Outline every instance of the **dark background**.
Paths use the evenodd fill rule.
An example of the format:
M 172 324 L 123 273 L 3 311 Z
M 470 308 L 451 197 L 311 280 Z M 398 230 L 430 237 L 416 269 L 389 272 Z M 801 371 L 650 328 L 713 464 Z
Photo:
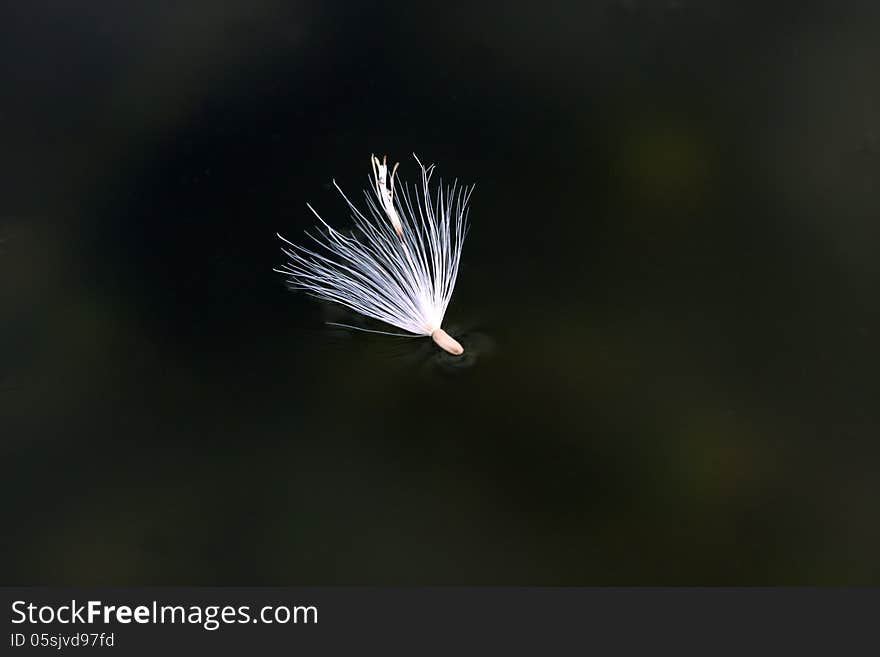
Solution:
M 0 521 L 0 582 L 7 584 L 880 584 L 878 355 L 880 259 L 880 10 L 875 3 L 734 2 L 314 3 L 250 0 L 122 3 L 10 2 L 0 13 Z M 275 231 L 295 238 L 312 223 L 307 200 L 337 227 L 346 225 L 345 205 L 329 186 L 334 177 L 353 199 L 367 182 L 370 152 L 389 153 L 404 179 L 415 180 L 414 151 L 447 179 L 476 182 L 468 241 L 445 327 L 467 347 L 467 357 L 455 361 L 424 341 L 348 333 L 323 326 L 337 311 L 287 289 L 272 268 L 282 262 Z

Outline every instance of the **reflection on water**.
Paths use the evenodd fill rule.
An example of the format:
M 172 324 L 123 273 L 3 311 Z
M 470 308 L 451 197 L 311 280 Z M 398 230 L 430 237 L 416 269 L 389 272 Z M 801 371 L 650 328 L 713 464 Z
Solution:
M 429 337 L 419 336 L 394 336 L 378 334 L 371 331 L 394 331 L 394 328 L 369 319 L 336 305 L 320 302 L 322 313 L 330 324 L 325 325 L 320 335 L 313 333 L 314 339 L 320 339 L 330 348 L 353 349 L 363 354 L 372 361 L 371 367 L 384 368 L 400 367 L 402 371 L 419 372 L 424 376 L 448 376 L 475 367 L 478 362 L 492 356 L 496 349 L 495 341 L 487 334 L 480 331 L 476 325 L 471 326 L 462 322 L 444 322 L 444 328 L 460 342 L 466 351 L 460 356 L 454 356 L 437 347 Z M 345 324 L 337 327 L 332 323 Z

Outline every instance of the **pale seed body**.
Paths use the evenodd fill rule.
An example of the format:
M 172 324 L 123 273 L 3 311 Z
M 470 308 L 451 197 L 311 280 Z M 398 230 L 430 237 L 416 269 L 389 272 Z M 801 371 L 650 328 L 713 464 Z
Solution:
M 458 356 L 462 354 L 464 350 L 460 343 L 457 341 L 444 330 L 441 328 L 432 332 L 431 336 L 434 342 L 440 347 L 449 353 Z

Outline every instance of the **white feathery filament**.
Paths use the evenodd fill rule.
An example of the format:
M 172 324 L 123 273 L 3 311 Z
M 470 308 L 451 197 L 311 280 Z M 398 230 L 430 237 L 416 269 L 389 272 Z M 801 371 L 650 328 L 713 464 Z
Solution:
M 305 232 L 319 247 L 314 249 L 295 244 L 278 234 L 285 244 L 282 250 L 289 262 L 275 270 L 285 275 L 291 288 L 303 290 L 315 297 L 340 304 L 359 313 L 403 330 L 412 336 L 431 336 L 436 344 L 453 355 L 463 354 L 463 347 L 441 327 L 456 282 L 462 247 L 467 227 L 468 201 L 473 188 L 459 186 L 456 182 L 444 189 L 441 183 L 433 197 L 428 187 L 434 167 L 425 167 L 415 158 L 421 170 L 421 184 L 411 188 L 403 183 L 395 194 L 396 163 L 389 174 L 386 160 L 371 156 L 373 170 L 372 191 L 365 191 L 367 217 L 353 205 L 334 181 L 334 185 L 348 205 L 355 230 L 350 234 L 341 233 L 325 222 L 311 206 L 306 205 L 320 222 L 317 235 Z M 394 335 L 385 331 L 372 331 Z

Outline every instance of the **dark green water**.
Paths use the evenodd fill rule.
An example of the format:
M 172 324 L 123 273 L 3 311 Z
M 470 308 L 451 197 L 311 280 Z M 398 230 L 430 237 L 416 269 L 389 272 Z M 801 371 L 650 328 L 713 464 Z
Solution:
M 6 99 L 0 107 L 0 487 L 2 498 L 1 574 L 3 584 L 880 584 L 880 410 L 878 406 L 880 241 L 880 13 L 871 3 L 613 2 L 412 5 L 235 0 L 174 4 L 96 2 L 75 8 L 24 6 L 2 12 L 0 50 Z M 460 277 L 445 323 L 469 351 L 463 362 L 440 353 L 428 342 L 349 333 L 323 326 L 337 311 L 287 290 L 273 268 L 283 262 L 274 232 L 295 236 L 312 224 L 306 201 L 337 226 L 345 226 L 345 205 L 329 185 L 334 177 L 353 199 L 367 182 L 370 152 L 388 153 L 414 181 L 413 150 L 445 179 L 477 183 Z

